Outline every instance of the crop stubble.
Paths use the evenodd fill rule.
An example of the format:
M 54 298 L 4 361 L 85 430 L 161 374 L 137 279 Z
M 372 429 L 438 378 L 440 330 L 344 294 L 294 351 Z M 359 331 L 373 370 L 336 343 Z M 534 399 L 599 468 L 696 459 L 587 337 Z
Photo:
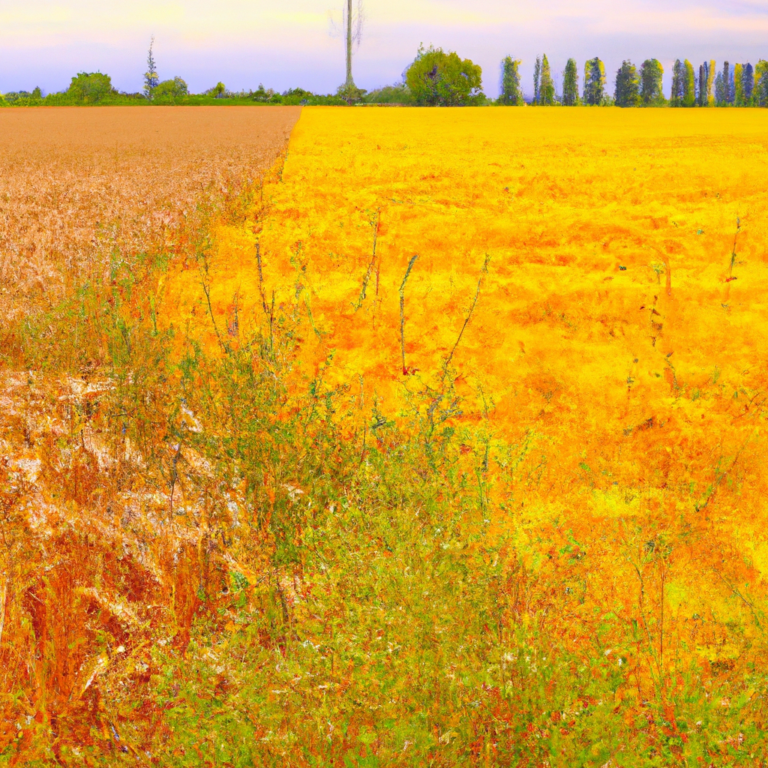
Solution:
M 15 743 L 15 760 L 25 761 L 60 751 L 69 737 L 82 744 L 89 728 L 82 707 L 92 707 L 100 696 L 92 682 L 108 671 L 97 637 L 110 625 L 130 652 L 143 644 L 156 607 L 136 613 L 124 596 L 136 587 L 156 605 L 186 600 L 175 584 L 187 533 L 156 525 L 149 516 L 139 520 L 129 476 L 147 475 L 127 437 L 118 445 L 88 421 L 114 384 L 100 367 L 103 357 L 78 372 L 55 355 L 56 344 L 85 319 L 82 333 L 98 334 L 92 321 L 109 313 L 108 304 L 122 295 L 115 276 L 133 273 L 144 257 L 194 257 L 210 223 L 249 186 L 255 186 L 282 151 L 301 110 L 297 108 L 202 108 L 21 109 L 0 111 L 0 528 L 0 752 Z M 128 573 L 133 587 L 110 580 L 108 573 Z M 128 504 L 117 519 L 111 500 L 121 495 Z M 96 286 L 89 319 L 85 305 L 88 286 Z M 27 322 L 36 323 L 36 336 L 28 334 Z M 41 341 L 54 356 L 34 347 Z M 113 560 L 132 561 L 125 569 Z M 105 734 L 107 720 L 96 718 Z
M 99 109 L 64 108 L 3 110 L 0 118 L 0 320 L 8 320 L 35 310 L 51 307 L 96 270 L 103 270 L 118 248 L 123 256 L 174 246 L 183 224 L 194 227 L 200 210 L 235 192 L 270 165 L 283 147 L 301 110 L 290 107 L 240 109 L 165 107 L 150 109 L 120 107 Z

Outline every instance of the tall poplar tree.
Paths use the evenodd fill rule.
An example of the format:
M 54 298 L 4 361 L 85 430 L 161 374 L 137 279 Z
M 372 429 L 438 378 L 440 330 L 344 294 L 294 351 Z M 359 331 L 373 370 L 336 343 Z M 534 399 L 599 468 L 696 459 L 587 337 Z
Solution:
M 639 96 L 640 80 L 639 75 L 635 66 L 631 61 L 625 60 L 617 73 L 615 91 L 615 102 L 617 106 L 624 107 L 634 107 L 639 105 Z
M 499 102 L 506 105 L 515 106 L 521 105 L 523 102 L 520 80 L 519 69 L 520 61 L 512 58 L 511 56 L 507 56 L 502 60 L 501 93 Z
M 743 65 L 739 63 L 734 64 L 733 79 L 734 88 L 733 97 L 733 103 L 739 107 L 744 106 L 743 74 Z
M 743 79 L 743 88 L 745 103 L 749 105 L 753 104 L 754 86 L 754 69 L 750 62 L 744 66 Z
M 537 56 L 534 69 L 534 98 L 533 103 L 537 105 L 540 103 L 540 90 L 541 68 L 541 59 Z
M 605 94 L 606 79 L 605 76 L 605 68 L 603 62 L 596 57 L 586 62 L 585 67 L 583 100 L 585 104 L 596 106 L 602 104 Z
M 760 59 L 755 67 L 755 91 L 754 100 L 757 105 L 763 107 L 768 106 L 768 61 Z
M 641 101 L 644 106 L 660 105 L 664 101 L 662 86 L 663 68 L 660 62 L 655 58 L 644 61 L 641 68 L 640 78 L 641 82 Z
M 672 84 L 670 94 L 670 105 L 673 107 L 679 107 L 683 105 L 684 85 L 684 64 L 677 58 L 673 67 L 673 73 Z
M 690 61 L 686 59 L 684 63 L 683 90 L 683 105 L 686 107 L 693 107 L 696 103 L 696 95 L 695 90 L 696 86 L 695 79 L 695 74 L 693 66 Z
M 707 106 L 715 106 L 715 96 L 714 92 L 716 75 L 716 60 L 710 60 L 707 70 L 708 75 L 707 80 Z
M 552 78 L 550 66 L 546 54 L 542 56 L 541 66 L 539 92 L 541 105 L 555 105 L 555 91 L 554 82 Z
M 721 72 L 716 75 L 715 82 L 715 104 L 719 107 L 728 105 L 728 95 L 726 83 L 723 72 Z
M 702 107 L 707 105 L 707 75 L 708 65 L 706 62 L 699 66 L 698 89 L 697 97 L 698 101 L 698 105 Z
M 147 71 L 144 76 L 144 92 L 146 97 L 150 102 L 153 98 L 154 90 L 159 83 L 158 73 L 157 75 L 156 65 L 153 54 L 154 36 L 151 37 L 151 38 L 147 61 Z
M 571 57 L 567 63 L 563 75 L 563 104 L 566 106 L 575 106 L 579 104 L 578 71 L 576 61 Z
M 725 61 L 723 65 L 722 76 L 722 101 L 726 104 L 730 104 L 732 101 L 731 85 L 732 77 L 729 61 Z

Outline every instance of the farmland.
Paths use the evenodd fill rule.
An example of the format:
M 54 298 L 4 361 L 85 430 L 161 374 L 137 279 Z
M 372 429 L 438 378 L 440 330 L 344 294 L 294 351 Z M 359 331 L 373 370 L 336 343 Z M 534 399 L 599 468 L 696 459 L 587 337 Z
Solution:
M 111 156 L 114 137 L 71 139 L 54 153 L 53 131 L 40 125 L 40 144 L 5 148 L 2 268 L 14 291 L 3 307 L 3 591 L 0 761 L 19 764 L 297 765 L 752 765 L 764 760 L 766 575 L 765 442 L 768 118 L 760 111 L 582 109 L 342 110 L 306 108 L 281 151 L 297 113 L 271 111 L 252 146 L 248 117 L 205 118 L 238 122 L 228 134 L 218 126 L 156 127 L 180 113 L 142 115 L 133 150 Z M 78 229 L 53 237 L 51 205 L 68 173 L 79 182 Z M 152 155 L 152 129 L 187 137 Z

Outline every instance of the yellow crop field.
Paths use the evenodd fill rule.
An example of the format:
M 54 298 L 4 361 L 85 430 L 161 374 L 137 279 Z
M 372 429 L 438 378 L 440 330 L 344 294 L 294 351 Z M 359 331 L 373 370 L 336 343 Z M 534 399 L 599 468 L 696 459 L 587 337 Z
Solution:
M 528 573 L 514 608 L 499 609 L 510 622 L 545 627 L 552 655 L 566 648 L 586 665 L 573 681 L 598 662 L 614 677 L 611 708 L 627 718 L 647 716 L 672 761 L 688 754 L 689 738 L 708 727 L 691 719 L 693 680 L 700 676 L 702 702 L 726 679 L 732 690 L 717 699 L 733 725 L 764 717 L 761 688 L 753 679 L 765 649 L 763 632 L 768 562 L 764 474 L 768 265 L 768 116 L 757 111 L 483 110 L 356 110 L 306 109 L 293 135 L 281 176 L 265 189 L 268 211 L 261 220 L 218 228 L 206 270 L 214 326 L 195 337 L 210 349 L 238 344 L 239 329 L 259 327 L 279 313 L 298 318 L 300 341 L 291 365 L 292 388 L 311 381 L 335 403 L 332 416 L 361 451 L 392 449 L 385 424 L 419 435 L 426 452 L 441 453 L 443 442 L 460 435 L 454 468 L 464 494 L 473 487 L 475 511 L 465 514 L 463 533 L 445 546 L 505 546 L 506 564 L 499 578 Z M 187 270 L 165 284 L 166 315 L 203 316 L 207 311 L 197 271 Z M 706 738 L 724 747 L 736 732 Z
M 2 333 L 0 636 L 0 764 L 224 766 L 636 766 L 761 765 L 765 760 L 768 564 L 766 434 L 768 311 L 768 114 L 761 110 L 477 109 L 305 109 L 269 173 L 194 197 L 195 179 L 216 179 L 215 165 L 240 153 L 236 141 L 188 179 L 159 186 L 157 197 L 175 225 L 166 237 L 148 225 L 122 247 L 117 237 L 88 256 L 81 231 L 77 278 L 45 295 L 17 257 L 19 284 Z M 35 236 L 6 214 L 6 237 L 30 244 Z M 288 113 L 261 144 L 274 157 Z M 192 215 L 182 224 L 171 210 L 176 187 Z M 143 223 L 141 197 L 131 191 L 126 219 Z M 61 258 L 44 253 L 61 276 Z

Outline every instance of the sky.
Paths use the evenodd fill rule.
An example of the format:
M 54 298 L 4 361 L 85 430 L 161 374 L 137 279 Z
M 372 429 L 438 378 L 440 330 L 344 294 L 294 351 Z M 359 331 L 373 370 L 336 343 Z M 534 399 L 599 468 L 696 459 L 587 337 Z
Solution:
M 203 91 L 221 81 L 231 90 L 256 89 L 260 83 L 279 92 L 298 86 L 319 93 L 334 92 L 345 78 L 343 39 L 333 33 L 332 17 L 341 22 L 341 0 L 53 0 L 0 0 L 0 92 L 41 87 L 46 93 L 66 89 L 72 76 L 82 70 L 108 73 L 119 91 L 141 91 L 150 36 L 155 35 L 155 57 L 161 79 L 183 76 L 193 93 Z M 421 43 L 452 50 L 482 66 L 484 90 L 490 97 L 498 95 L 500 60 L 508 54 L 520 60 L 524 91 L 530 94 L 535 56 L 546 52 L 557 82 L 569 56 L 575 58 L 582 73 L 584 61 L 597 55 L 605 61 L 611 91 L 616 70 L 625 58 L 639 65 L 653 56 L 663 63 L 667 88 L 675 58 L 688 59 L 697 67 L 703 60 L 746 62 L 768 57 L 768 0 L 364 0 L 365 28 L 353 62 L 356 85 L 369 90 L 399 81 Z

